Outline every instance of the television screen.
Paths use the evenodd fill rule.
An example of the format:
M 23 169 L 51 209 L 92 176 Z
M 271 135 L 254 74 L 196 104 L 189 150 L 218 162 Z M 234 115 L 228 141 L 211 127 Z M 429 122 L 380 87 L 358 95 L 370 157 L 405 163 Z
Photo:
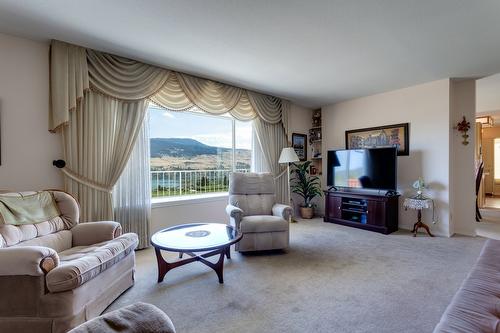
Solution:
M 346 188 L 356 188 L 386 190 L 396 190 L 397 184 L 397 179 L 396 175 L 397 167 L 397 147 L 389 147 L 387 148 L 357 149 L 347 150 L 333 150 L 328 152 L 328 159 L 327 182 L 328 186 L 332 186 Z

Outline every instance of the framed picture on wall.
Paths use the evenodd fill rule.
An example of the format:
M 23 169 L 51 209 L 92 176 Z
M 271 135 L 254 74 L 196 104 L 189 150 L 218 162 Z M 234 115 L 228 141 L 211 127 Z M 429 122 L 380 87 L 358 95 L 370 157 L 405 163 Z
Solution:
M 345 137 L 346 149 L 366 148 L 370 148 L 394 146 L 398 147 L 398 156 L 409 156 L 409 123 L 401 123 L 403 124 L 398 124 L 375 127 L 351 130 L 345 131 Z
M 307 159 L 307 136 L 308 135 L 304 134 L 293 133 L 292 136 L 292 146 L 294 149 L 300 161 L 306 161 Z

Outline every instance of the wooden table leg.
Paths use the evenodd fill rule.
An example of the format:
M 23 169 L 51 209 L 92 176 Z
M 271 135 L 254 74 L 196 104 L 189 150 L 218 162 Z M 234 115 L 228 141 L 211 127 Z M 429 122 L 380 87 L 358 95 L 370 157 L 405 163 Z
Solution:
M 230 247 L 229 245 L 226 249 L 226 255 L 227 259 L 231 259 L 230 248 Z
M 158 267 L 158 283 L 162 282 L 166 273 L 172 269 L 177 267 L 182 266 L 195 261 L 199 261 L 209 267 L 213 269 L 216 273 L 221 284 L 223 283 L 223 273 L 224 257 L 228 255 L 228 251 L 229 247 L 219 249 L 200 255 L 190 252 L 184 252 L 191 257 L 189 258 L 170 263 L 165 260 L 162 256 L 160 248 L 155 248 L 156 255 Z M 212 263 L 204 258 L 219 255 L 219 259 L 216 263 Z
M 435 236 L 431 233 L 429 228 L 425 223 L 421 223 L 421 227 L 425 229 L 429 235 L 430 237 L 434 237 Z
M 412 231 L 411 229 L 411 233 L 415 234 L 412 236 L 415 237 L 416 237 L 418 222 L 416 222 L 413 226 Z
M 417 217 L 418 217 L 417 221 L 414 225 L 412 232 L 413 233 L 413 237 L 416 237 L 418 229 L 420 228 L 424 228 L 426 230 L 430 237 L 434 237 L 434 236 L 430 231 L 429 227 L 424 223 L 422 222 L 421 218 L 422 214 L 422 210 L 420 209 L 419 208 Z
M 155 248 L 156 258 L 157 258 L 158 274 L 158 283 L 162 282 L 166 273 L 168 272 L 168 265 L 166 261 L 163 258 L 161 254 L 161 250 L 157 248 Z

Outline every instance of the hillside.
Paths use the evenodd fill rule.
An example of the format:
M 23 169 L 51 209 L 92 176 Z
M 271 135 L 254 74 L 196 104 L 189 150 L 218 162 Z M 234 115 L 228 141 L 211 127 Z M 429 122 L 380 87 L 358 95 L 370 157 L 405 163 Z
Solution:
M 230 169 L 232 166 L 232 150 L 229 148 L 225 148 L 210 146 L 193 139 L 185 138 L 150 138 L 151 156 L 151 169 L 159 171 L 164 170 L 195 170 L 206 169 L 210 170 L 217 169 Z M 251 161 L 251 151 L 244 149 L 236 149 L 236 168 L 250 169 Z
M 219 148 L 206 145 L 196 140 L 187 138 L 150 138 L 150 157 L 163 157 L 167 156 L 178 157 L 193 157 L 199 155 L 214 155 L 223 150 L 230 150 L 226 148 Z

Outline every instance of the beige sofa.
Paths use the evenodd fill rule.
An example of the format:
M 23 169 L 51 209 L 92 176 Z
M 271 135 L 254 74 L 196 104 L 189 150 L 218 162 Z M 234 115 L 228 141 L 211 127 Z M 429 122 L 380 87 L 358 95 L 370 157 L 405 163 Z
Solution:
M 437 326 L 436 326 L 433 333 L 485 333 L 500 332 L 500 241 L 491 239 L 486 242 L 480 255 L 475 265 L 451 301 Z
M 79 207 L 77 201 L 67 193 L 59 191 L 51 191 L 61 215 L 41 223 L 22 225 L 3 224 L 0 217 L 0 332 L 64 332 L 98 315 L 123 292 L 133 285 L 135 261 L 134 250 L 138 244 L 137 235 L 129 233 L 122 235 L 120 223 L 110 221 L 79 224 Z M 7 195 L 20 195 L 14 192 Z
M 289 244 L 289 220 L 293 211 L 290 206 L 276 203 L 275 188 L 275 184 L 273 175 L 269 173 L 231 173 L 229 184 L 229 203 L 225 210 L 230 218 L 231 225 L 244 234 L 241 241 L 235 244 L 235 250 L 241 252 L 280 249 L 286 249 Z

